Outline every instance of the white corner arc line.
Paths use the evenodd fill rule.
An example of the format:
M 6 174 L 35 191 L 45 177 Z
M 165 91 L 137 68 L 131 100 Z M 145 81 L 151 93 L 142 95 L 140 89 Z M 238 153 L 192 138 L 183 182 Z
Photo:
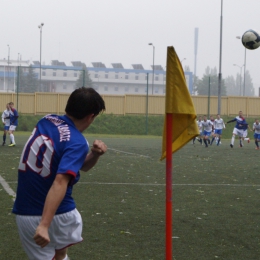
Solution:
M 16 194 L 11 188 L 8 184 L 2 177 L 0 174 L 0 182 L 5 191 L 11 196 L 12 196 L 12 200 L 14 201 L 16 196 Z
M 122 153 L 127 154 L 134 155 L 147 158 L 152 158 L 149 156 L 143 155 L 135 153 L 127 152 L 119 150 L 118 150 L 111 148 L 106 148 L 109 150 Z

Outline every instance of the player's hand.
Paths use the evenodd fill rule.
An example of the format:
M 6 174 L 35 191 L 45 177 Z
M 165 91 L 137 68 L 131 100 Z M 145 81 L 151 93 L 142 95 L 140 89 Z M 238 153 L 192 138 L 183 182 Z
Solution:
M 41 246 L 42 248 L 46 246 L 50 241 L 49 235 L 48 232 L 48 228 L 44 227 L 43 227 L 39 225 L 36 230 L 34 237 L 33 237 L 37 245 Z
M 91 149 L 92 153 L 95 155 L 100 156 L 104 154 L 107 150 L 107 146 L 106 145 L 103 141 L 99 140 L 95 140 L 93 143 L 93 145 Z

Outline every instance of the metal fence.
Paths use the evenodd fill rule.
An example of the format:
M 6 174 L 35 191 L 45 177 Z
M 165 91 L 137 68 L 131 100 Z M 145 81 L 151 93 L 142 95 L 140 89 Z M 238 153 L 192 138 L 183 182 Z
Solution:
M 41 115 L 50 113 L 63 114 L 68 98 L 70 94 L 64 93 L 43 93 L 39 92 L 31 93 L 19 93 L 19 94 L 8 92 L 10 93 L 0 93 L 0 103 L 3 111 L 5 108 L 5 104 L 11 101 L 14 102 L 16 107 L 21 114 Z M 111 95 L 103 95 L 106 105 L 106 114 L 125 115 L 135 114 L 138 115 L 163 115 L 165 110 L 165 96 L 148 96 L 148 107 L 147 104 L 147 95 L 125 95 L 121 96 Z M 229 116 L 237 115 L 241 109 L 246 117 L 256 117 L 260 116 L 260 97 L 222 97 L 221 114 Z M 216 96 L 212 96 L 209 101 L 207 96 L 191 96 L 197 113 L 199 115 L 207 114 L 209 110 L 212 115 L 217 114 L 218 108 L 218 99 Z

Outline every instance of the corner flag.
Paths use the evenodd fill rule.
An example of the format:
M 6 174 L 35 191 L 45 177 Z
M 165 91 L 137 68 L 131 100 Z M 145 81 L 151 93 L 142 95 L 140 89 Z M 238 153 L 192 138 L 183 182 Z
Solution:
M 196 113 L 186 83 L 186 81 L 182 67 L 178 57 L 173 47 L 167 47 L 167 58 L 166 81 L 166 99 L 165 114 L 171 114 L 173 122 L 171 135 L 172 137 L 172 154 L 181 148 L 188 142 L 195 137 L 199 135 L 198 127 L 196 121 Z M 165 117 L 162 149 L 161 161 L 166 157 L 166 119 Z
M 190 140 L 199 135 L 198 127 L 196 121 L 196 114 L 187 86 L 183 70 L 178 57 L 173 47 L 168 47 L 167 52 L 166 86 L 166 96 L 165 117 L 161 160 L 166 159 L 166 249 L 166 260 L 172 260 L 172 154 L 181 148 Z

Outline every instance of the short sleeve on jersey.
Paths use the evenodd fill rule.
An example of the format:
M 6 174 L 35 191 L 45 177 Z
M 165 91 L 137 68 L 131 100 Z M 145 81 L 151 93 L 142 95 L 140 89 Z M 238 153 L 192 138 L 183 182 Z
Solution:
M 88 144 L 85 140 L 85 142 L 79 143 L 68 144 L 64 150 L 63 153 L 61 160 L 58 167 L 57 174 L 68 174 L 72 176 L 73 177 L 70 183 L 71 185 L 76 177 L 77 177 L 78 173 L 82 166 L 89 150 Z M 84 140 L 83 137 L 82 140 Z

